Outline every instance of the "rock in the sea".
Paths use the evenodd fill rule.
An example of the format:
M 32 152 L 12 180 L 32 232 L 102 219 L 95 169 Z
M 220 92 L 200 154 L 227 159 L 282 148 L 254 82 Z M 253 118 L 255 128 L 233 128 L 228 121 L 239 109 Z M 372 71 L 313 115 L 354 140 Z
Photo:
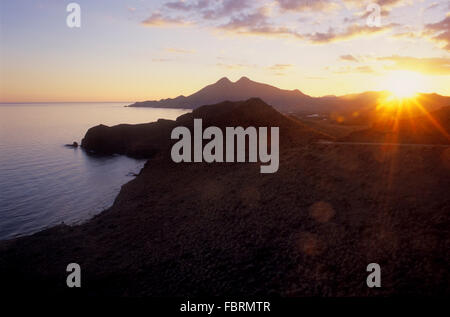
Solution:
M 66 144 L 65 146 L 67 147 L 78 148 L 79 144 L 75 141 L 71 144 Z

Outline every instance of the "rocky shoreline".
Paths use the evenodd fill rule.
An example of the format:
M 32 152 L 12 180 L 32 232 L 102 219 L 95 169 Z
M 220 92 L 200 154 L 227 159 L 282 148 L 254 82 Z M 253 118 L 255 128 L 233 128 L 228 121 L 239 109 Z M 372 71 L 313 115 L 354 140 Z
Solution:
M 13 295 L 70 295 L 74 293 L 84 296 L 252 296 L 378 296 L 401 295 L 449 295 L 448 253 L 450 216 L 448 212 L 450 180 L 450 155 L 447 148 L 359 147 L 317 144 L 314 140 L 330 138 L 280 114 L 256 98 L 242 103 L 222 103 L 218 105 L 202 107 L 173 121 L 163 121 L 137 126 L 123 125 L 110 128 L 101 126 L 90 129 L 82 143 L 85 150 L 108 154 L 116 153 L 150 158 L 137 177 L 123 186 L 112 207 L 84 224 L 76 226 L 58 226 L 30 236 L 0 242 L 0 268 L 2 284 Z M 276 174 L 261 175 L 256 163 L 239 164 L 173 163 L 167 153 L 170 146 L 169 130 L 176 125 L 190 123 L 193 117 L 200 117 L 208 124 L 220 127 L 227 125 L 280 126 L 280 169 Z M 74 262 L 80 264 L 82 271 L 82 288 L 75 290 L 66 287 L 66 265 Z M 371 262 L 379 263 L 382 269 L 382 287 L 374 290 L 366 286 L 367 266 Z

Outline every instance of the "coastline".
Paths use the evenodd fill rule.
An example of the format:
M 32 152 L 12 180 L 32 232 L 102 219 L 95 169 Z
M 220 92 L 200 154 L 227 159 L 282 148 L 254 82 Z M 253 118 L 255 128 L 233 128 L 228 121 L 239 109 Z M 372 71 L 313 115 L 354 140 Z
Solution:
M 449 293 L 445 275 L 448 254 L 430 251 L 443 249 L 449 238 L 435 229 L 449 221 L 443 207 L 449 201 L 444 196 L 445 188 L 439 194 L 426 191 L 422 194 L 432 205 L 417 201 L 417 192 L 423 192 L 423 188 L 397 190 L 399 199 L 382 188 L 387 185 L 375 182 L 374 175 L 342 161 L 351 157 L 354 163 L 357 158 L 354 152 L 336 146 L 312 145 L 307 152 L 297 150 L 284 152 L 278 177 L 260 177 L 257 166 L 248 165 L 244 168 L 201 164 L 177 165 L 160 158 L 151 159 L 136 178 L 123 186 L 112 207 L 86 223 L 75 227 L 59 226 L 30 236 L 0 243 L 0 268 L 14 279 L 6 278 L 5 284 L 13 289 L 31 281 L 41 281 L 35 286 L 52 294 L 64 295 L 70 291 L 65 286 L 65 266 L 73 261 L 87 269 L 83 276 L 87 286 L 80 291 L 86 295 L 179 296 L 223 295 L 231 293 L 239 295 L 322 296 L 428 295 Z M 370 290 L 359 281 L 365 278 L 366 261 L 375 261 L 390 268 L 384 274 L 382 290 Z M 345 173 L 364 173 L 364 180 L 342 187 Z M 335 159 L 337 154 L 346 170 L 321 172 Z M 422 156 L 421 150 L 401 149 L 402 157 Z M 328 152 L 325 162 L 317 163 L 318 157 L 310 152 Z M 299 158 L 306 173 L 293 170 Z M 366 195 L 372 191 L 385 199 L 379 201 Z M 425 181 L 429 182 L 441 171 L 435 170 Z M 372 156 L 376 151 L 367 148 L 363 155 Z M 403 170 L 398 173 L 404 177 L 412 171 Z M 355 194 L 350 198 L 341 195 L 350 191 Z M 370 189 L 357 192 L 364 185 Z M 428 150 L 430 160 L 435 151 Z M 380 171 L 387 165 L 383 164 L 376 171 Z M 435 210 L 432 217 L 427 210 Z M 174 196 L 174 183 L 177 191 Z
M 280 131 L 299 137 L 303 142 L 289 142 L 280 149 L 280 168 L 277 174 L 260 175 L 258 163 L 237 163 L 217 164 L 195 163 L 177 164 L 172 162 L 165 147 L 149 159 L 137 177 L 123 186 L 112 206 L 86 223 L 76 226 L 58 226 L 27 237 L 0 242 L 0 267 L 5 287 L 18 294 L 34 294 L 69 295 L 71 290 L 65 286 L 66 264 L 79 263 L 83 270 L 83 285 L 78 294 L 85 296 L 237 296 L 346 296 L 441 295 L 450 293 L 447 270 L 448 254 L 441 252 L 450 241 L 444 229 L 450 220 L 445 208 L 450 202 L 446 190 L 450 185 L 449 180 L 440 176 L 449 171 L 443 159 L 445 148 L 404 147 L 395 149 L 395 153 L 376 146 L 354 148 L 332 144 L 318 144 L 313 141 L 318 135 L 313 131 L 286 123 L 289 127 Z M 383 268 L 383 288 L 370 290 L 365 285 L 367 263 L 378 262 Z M 249 124 L 254 118 L 254 112 L 250 104 L 248 109 L 232 109 L 231 115 L 240 110 L 237 121 Z M 267 108 L 267 116 L 261 114 L 258 122 L 284 121 Z M 218 111 L 216 107 L 200 109 L 206 117 Z M 245 113 L 252 113 L 246 120 Z M 192 117 L 184 114 L 186 120 Z

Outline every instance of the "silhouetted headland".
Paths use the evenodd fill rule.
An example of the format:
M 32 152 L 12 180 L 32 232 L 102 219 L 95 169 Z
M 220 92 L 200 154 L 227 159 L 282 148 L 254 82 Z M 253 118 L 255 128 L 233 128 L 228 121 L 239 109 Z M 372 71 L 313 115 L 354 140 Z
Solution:
M 246 101 L 236 102 L 225 101 L 215 105 L 207 105 L 197 108 L 193 112 L 178 117 L 176 121 L 168 120 L 160 120 L 152 123 L 136 125 L 121 125 L 110 127 L 99 125 L 88 130 L 85 137 L 82 141 L 82 147 L 88 151 L 103 154 L 124 154 L 133 157 L 150 157 L 163 150 L 167 150 L 172 144 L 170 133 L 175 126 L 185 126 L 192 130 L 194 118 L 202 119 L 205 126 L 216 126 L 223 129 L 228 126 L 256 127 L 271 126 L 280 127 L 281 146 L 288 146 L 294 143 L 304 143 L 319 139 L 330 139 L 325 135 L 317 132 L 290 118 L 283 115 L 257 97 Z M 297 135 L 302 135 L 301 139 Z

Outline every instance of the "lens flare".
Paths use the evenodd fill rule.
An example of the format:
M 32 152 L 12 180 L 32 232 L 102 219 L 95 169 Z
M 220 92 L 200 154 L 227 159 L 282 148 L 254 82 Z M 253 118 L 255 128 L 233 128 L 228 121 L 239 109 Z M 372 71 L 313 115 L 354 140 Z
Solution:
M 392 92 L 395 97 L 400 98 L 409 98 L 414 97 L 417 93 L 423 89 L 424 85 L 424 79 L 422 75 L 418 73 L 407 71 L 394 71 L 387 76 L 386 80 L 384 85 L 386 90 Z

